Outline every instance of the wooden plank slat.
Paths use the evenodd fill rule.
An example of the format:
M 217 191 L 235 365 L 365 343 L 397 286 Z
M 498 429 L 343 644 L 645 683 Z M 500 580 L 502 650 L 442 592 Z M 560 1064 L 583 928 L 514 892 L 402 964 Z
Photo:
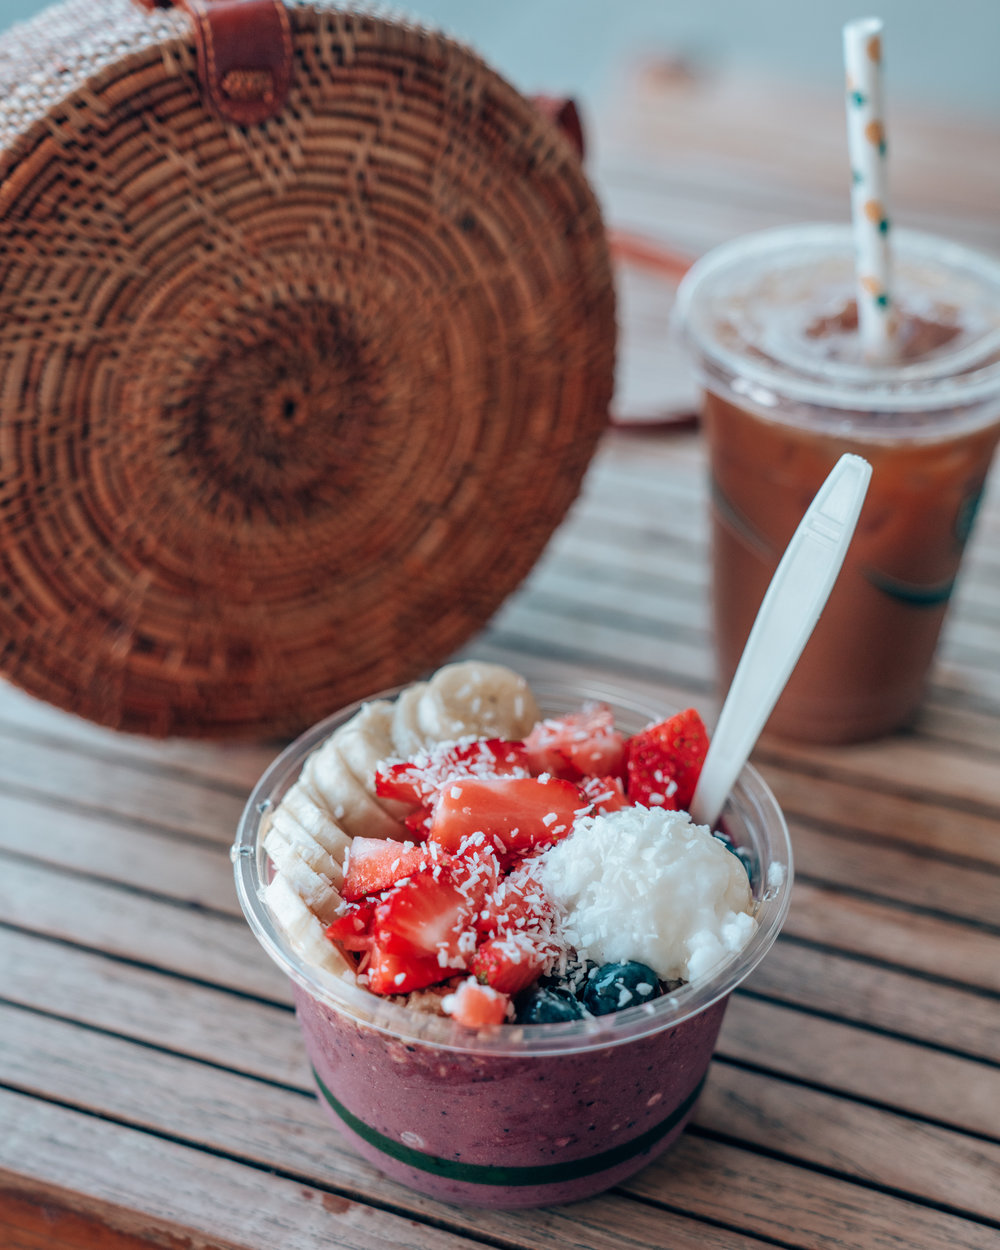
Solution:
M 834 775 L 816 775 L 810 772 L 799 772 L 788 764 L 769 758 L 763 772 L 787 817 L 822 822 L 849 830 L 854 836 L 868 834 L 881 845 L 924 849 L 1000 868 L 1000 841 L 995 817 L 958 809 L 948 802 L 859 787 Z
M 877 742 L 842 746 L 834 750 L 769 738 L 763 739 L 755 757 L 764 762 L 770 759 L 822 776 L 834 776 L 853 785 L 862 793 L 872 790 L 940 802 L 948 802 L 967 811 L 980 811 L 992 818 L 996 817 L 1000 803 L 1000 760 L 989 754 L 983 755 L 957 751 L 947 754 L 947 767 L 943 766 L 941 745 L 915 737 L 898 735 Z
M 925 700 L 914 727 L 921 736 L 941 743 L 946 750 L 954 747 L 969 748 L 984 752 L 1000 753 L 1000 721 L 997 717 L 965 704 L 956 705 L 945 701 L 933 690 Z
M 172 898 L 176 901 L 241 915 L 233 881 L 233 871 L 226 848 L 214 840 L 200 843 L 152 830 L 113 822 L 88 812 L 61 809 L 42 802 L 8 795 L 4 797 L 4 819 L 0 826 L 0 850 L 19 853 L 58 869 L 71 870 Z
M 519 598 L 549 605 L 553 611 L 562 611 L 566 616 L 597 615 L 625 631 L 631 628 L 656 637 L 666 631 L 681 634 L 688 632 L 700 641 L 704 637 L 706 622 L 704 605 L 697 600 L 655 587 L 644 581 L 637 583 L 631 574 L 620 568 L 597 568 L 591 564 L 563 559 L 559 564 L 540 570 L 537 580 L 532 579 L 525 587 Z M 622 608 L 623 596 L 627 607 Z
M 103 759 L 99 762 L 51 743 L 25 740 L 16 734 L 0 732 L 0 787 L 15 795 L 44 797 L 74 808 L 107 813 L 132 823 L 208 837 L 219 842 L 232 842 L 246 795 L 153 768 L 142 768 L 117 758 Z
M 671 1175 L 675 1192 L 697 1196 L 700 1213 L 708 1220 L 741 1218 L 780 1247 L 807 1247 L 811 1250 L 860 1250 L 867 1247 L 932 1250 L 995 1250 L 996 1229 L 929 1208 L 863 1189 L 800 1168 L 790 1169 L 780 1161 L 688 1137 L 674 1160 L 675 1168 Z M 629 1183 L 628 1192 L 640 1194 L 648 1200 L 671 1204 L 671 1187 L 656 1185 L 656 1164 Z
M 158 1234 L 138 1236 L 121 1232 L 109 1227 L 103 1218 L 67 1209 L 53 1201 L 51 1196 L 42 1204 L 3 1189 L 0 1181 L 0 1243 L 8 1250 L 55 1250 L 62 1247 L 82 1247 L 87 1250 L 144 1250 L 165 1244 Z
M 973 926 L 886 906 L 878 901 L 847 896 L 837 889 L 817 886 L 801 880 L 795 881 L 785 933 L 862 956 L 869 956 L 897 966 L 928 971 L 939 978 L 981 988 L 992 994 L 1000 993 L 1000 937 Z
M 165 769 L 249 790 L 280 749 L 280 744 L 250 744 L 213 741 L 206 750 L 206 743 L 179 739 L 157 739 L 116 732 L 90 723 L 32 697 L 0 678 L 0 724 L 67 747 L 96 758 L 127 757 L 161 770 Z
M 652 57 L 635 65 L 598 115 L 600 126 L 595 137 L 598 166 L 603 155 L 647 176 L 687 176 L 698 186 L 728 187 L 741 178 L 743 195 L 719 195 L 718 202 L 728 208 L 735 233 L 751 228 L 746 221 L 748 188 L 754 188 L 760 200 L 781 207 L 789 195 L 831 196 L 842 202 L 847 147 L 838 100 L 827 93 L 785 82 L 776 92 L 772 77 L 758 73 L 676 74 Z M 895 194 L 905 199 L 909 212 L 937 212 L 954 222 L 984 221 L 995 245 L 1000 244 L 996 226 L 985 207 L 997 200 L 1000 145 L 995 131 L 981 119 L 943 115 L 910 100 L 904 118 L 894 119 L 893 176 Z M 656 199 L 669 202 L 672 196 L 661 192 Z M 808 146 L 800 141 L 803 133 L 812 137 Z
M 813 828 L 798 819 L 790 822 L 797 869 L 800 874 L 822 884 L 834 884 L 866 896 L 874 895 L 997 928 L 1000 876 L 993 870 L 962 866 L 892 846 L 881 845 L 873 838 L 854 838 Z
M 753 1067 L 793 1077 L 947 1127 L 997 1140 L 1000 1121 L 1000 1071 L 994 1066 L 976 1062 L 782 1006 L 742 996 L 735 998 L 725 1018 L 719 1046 L 720 1054 Z
M 747 989 L 782 1002 L 810 1009 L 962 1053 L 1000 1065 L 1000 1001 L 970 989 L 943 985 L 823 950 L 816 950 L 781 939 L 745 984 Z
M 1000 1222 L 1000 1190 L 995 1183 L 1000 1165 L 1000 1146 L 831 1094 L 716 1062 L 695 1118 L 700 1128 L 728 1139 L 755 1144 L 773 1154 L 814 1164 L 822 1169 L 982 1219 Z M 832 1184 L 828 1191 L 833 1203 L 853 1201 L 851 1196 Z M 810 1192 L 819 1183 L 810 1177 Z
M 655 549 L 640 541 L 623 541 L 621 533 L 609 533 L 606 527 L 581 520 L 577 525 L 557 531 L 546 550 L 545 560 L 555 563 L 562 559 L 589 562 L 603 574 L 608 570 L 616 570 L 622 579 L 631 579 L 649 585 L 659 582 L 693 597 L 707 595 L 708 574 L 705 566 L 676 551 Z
M 536 655 L 549 655 L 566 660 L 600 665 L 609 661 L 617 667 L 648 670 L 676 681 L 689 677 L 693 689 L 706 688 L 712 683 L 712 667 L 705 654 L 704 647 L 676 638 L 666 640 L 641 633 L 626 633 L 609 625 L 585 620 L 555 612 L 543 605 L 511 600 L 505 605 L 491 623 L 491 634 L 502 645 L 519 648 Z
M 241 917 L 216 914 L 131 893 L 111 885 L 55 872 L 51 868 L 0 857 L 0 922 L 168 971 L 175 974 L 279 1002 L 291 999 L 286 979 L 264 954 Z
M 272 1082 L 305 1090 L 311 1088 L 308 1064 L 290 1002 L 270 1004 L 126 963 L 113 957 L 73 947 L 57 941 L 0 927 L 0 966 L 4 967 L 0 996 L 10 1004 L 71 1021 Z

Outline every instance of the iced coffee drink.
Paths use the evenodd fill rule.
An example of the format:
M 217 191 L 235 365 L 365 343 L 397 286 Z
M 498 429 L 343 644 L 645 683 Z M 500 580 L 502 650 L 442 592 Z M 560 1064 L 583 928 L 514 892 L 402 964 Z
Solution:
M 1000 430 L 1000 263 L 936 238 L 900 231 L 896 237 L 896 362 L 876 367 L 864 362 L 857 329 L 852 239 L 848 227 L 803 226 L 751 235 L 710 253 L 692 269 L 678 293 L 678 318 L 695 356 L 703 394 L 712 488 L 713 617 L 721 689 L 731 678 L 770 578 L 804 510 L 841 454 L 854 451 L 874 466 L 868 497 L 839 581 L 768 725 L 770 731 L 811 742 L 847 742 L 873 737 L 905 724 L 917 709 Z

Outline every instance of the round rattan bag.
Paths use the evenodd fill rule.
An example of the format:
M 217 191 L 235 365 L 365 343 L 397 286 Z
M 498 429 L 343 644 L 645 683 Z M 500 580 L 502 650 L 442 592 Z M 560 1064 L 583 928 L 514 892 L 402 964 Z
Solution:
M 526 575 L 574 496 L 607 416 L 614 366 L 614 300 L 604 231 L 577 153 L 558 126 L 466 49 L 440 35 L 360 9 L 294 3 L 279 11 L 290 60 L 282 105 L 261 120 L 238 123 L 212 107 L 198 68 L 232 53 L 199 43 L 190 16 L 174 8 L 146 12 L 125 0 L 72 0 L 7 33 L 0 41 L 0 660 L 4 675 L 34 695 L 108 726 L 145 733 L 243 737 L 291 733 L 352 699 L 414 677 L 461 646 Z M 239 64 L 224 80 L 237 104 L 273 80 Z

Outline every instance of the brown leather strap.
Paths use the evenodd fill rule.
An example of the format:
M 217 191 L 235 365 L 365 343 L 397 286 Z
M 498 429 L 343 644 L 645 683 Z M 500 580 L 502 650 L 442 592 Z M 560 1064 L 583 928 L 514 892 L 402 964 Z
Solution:
M 286 101 L 290 85 L 293 50 L 290 20 L 282 0 L 135 0 L 143 8 L 179 6 L 190 15 L 194 23 L 199 78 L 206 104 L 224 119 L 242 125 L 259 123 L 280 112 Z
M 582 159 L 585 153 L 585 141 L 582 123 L 574 99 L 566 97 L 554 97 L 542 94 L 537 94 L 530 97 L 532 102 L 539 111 L 559 127 L 571 142 Z

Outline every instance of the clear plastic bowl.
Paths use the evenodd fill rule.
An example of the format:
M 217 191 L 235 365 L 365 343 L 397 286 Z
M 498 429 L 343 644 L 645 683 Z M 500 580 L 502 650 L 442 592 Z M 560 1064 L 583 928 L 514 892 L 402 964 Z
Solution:
M 357 702 L 321 722 L 292 743 L 267 770 L 248 799 L 233 849 L 237 891 L 248 922 L 262 946 L 293 981 L 297 1013 L 321 1101 L 349 1141 L 384 1172 L 412 1188 L 451 1202 L 494 1207 L 541 1206 L 590 1196 L 640 1169 L 675 1139 L 690 1116 L 704 1080 L 729 995 L 748 976 L 774 942 L 786 915 L 792 880 L 791 849 L 786 824 L 774 796 L 754 769 L 745 767 L 722 816 L 728 836 L 750 852 L 758 928 L 742 951 L 707 977 L 654 1000 L 607 1016 L 546 1025 L 502 1025 L 476 1031 L 372 994 L 304 962 L 275 923 L 263 899 L 269 863 L 260 842 L 267 814 L 299 776 L 305 757 L 360 708 Z M 611 706 L 619 729 L 631 734 L 674 710 L 583 679 L 579 683 L 531 683 L 545 715 L 559 715 L 593 699 Z

